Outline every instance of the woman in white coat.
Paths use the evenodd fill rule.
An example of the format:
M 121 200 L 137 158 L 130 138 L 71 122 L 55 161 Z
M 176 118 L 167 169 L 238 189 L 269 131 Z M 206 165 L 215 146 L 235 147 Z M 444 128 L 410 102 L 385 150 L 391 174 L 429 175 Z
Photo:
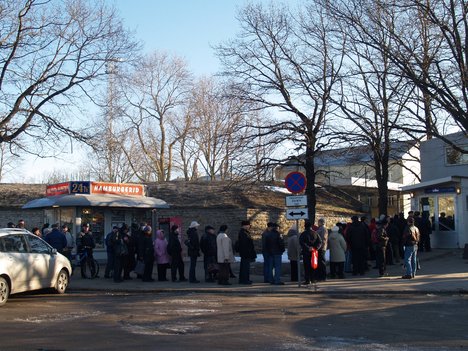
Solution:
M 347 247 L 346 242 L 344 238 L 339 232 L 339 227 L 335 226 L 331 229 L 331 233 L 328 237 L 328 248 L 330 251 L 330 278 L 344 278 L 344 265 L 346 256 L 345 255 Z
M 218 284 L 223 285 L 232 285 L 229 283 L 230 269 L 230 264 L 234 262 L 234 256 L 231 239 L 227 236 L 227 225 L 221 225 L 217 237 L 216 241 L 217 245 L 217 259 L 219 267 L 218 280 Z

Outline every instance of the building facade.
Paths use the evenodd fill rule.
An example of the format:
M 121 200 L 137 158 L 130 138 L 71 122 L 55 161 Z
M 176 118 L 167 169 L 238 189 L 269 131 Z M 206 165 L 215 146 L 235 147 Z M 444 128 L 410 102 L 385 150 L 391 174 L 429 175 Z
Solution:
M 367 147 L 361 146 L 319 151 L 315 157 L 316 179 L 316 184 L 340 187 L 351 193 L 356 194 L 356 199 L 363 203 L 365 210 L 373 217 L 378 217 L 378 196 L 377 185 L 371 150 Z M 389 180 L 387 184 L 389 190 L 388 203 L 388 215 L 409 211 L 411 205 L 409 195 L 402 193 L 401 187 L 418 183 L 420 174 L 419 150 L 418 143 L 410 141 L 392 143 L 389 164 Z M 289 172 L 299 171 L 304 173 L 304 169 L 292 160 L 275 169 L 275 176 L 277 180 L 284 179 Z
M 46 186 L 45 197 L 35 199 L 28 202 L 22 206 L 23 210 L 29 211 L 39 209 L 43 210 L 43 223 L 54 223 L 67 224 L 71 233 L 75 234 L 80 232 L 83 223 L 89 224 L 95 241 L 97 251 L 105 250 L 104 240 L 105 234 L 110 232 L 113 226 L 120 226 L 124 223 L 146 223 L 151 224 L 155 222 L 156 212 L 161 209 L 170 207 L 162 200 L 147 196 L 145 186 L 141 184 L 124 184 L 84 181 L 70 181 Z
M 417 184 L 403 187 L 403 191 L 411 195 L 411 209 L 427 213 L 432 222 L 433 233 L 431 237 L 432 245 L 437 248 L 460 248 L 468 243 L 468 153 L 463 153 L 446 144 L 442 139 L 434 138 L 421 143 L 421 182 Z M 468 138 L 462 132 L 445 136 L 460 148 L 468 151 Z

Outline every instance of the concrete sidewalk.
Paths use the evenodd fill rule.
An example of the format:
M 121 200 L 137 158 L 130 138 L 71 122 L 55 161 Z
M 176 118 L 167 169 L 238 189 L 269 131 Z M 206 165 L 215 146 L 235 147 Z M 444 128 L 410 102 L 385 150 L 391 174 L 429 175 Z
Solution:
M 263 276 L 256 274 L 261 271 L 262 263 L 253 264 L 251 277 L 253 285 L 239 285 L 236 278 L 231 279 L 232 286 L 222 286 L 215 283 L 204 283 L 203 262 L 199 261 L 197 265 L 197 278 L 203 282 L 196 284 L 191 284 L 187 282 L 143 282 L 139 279 L 128 280 L 121 283 L 114 283 L 112 279 L 106 279 L 102 278 L 105 266 L 101 266 L 99 279 L 81 279 L 78 267 L 71 279 L 69 290 L 76 291 L 124 292 L 128 293 L 145 292 L 159 293 L 168 292 L 192 292 L 240 294 L 245 293 L 260 294 L 277 293 L 275 294 L 306 293 L 341 294 L 409 294 L 413 293 L 424 294 L 468 294 L 468 261 L 462 259 L 463 250 L 447 250 L 437 249 L 427 253 L 419 253 L 421 269 L 415 279 L 407 280 L 401 278 L 404 272 L 401 264 L 387 267 L 388 276 L 379 279 L 377 269 L 372 269 L 364 276 L 353 276 L 348 273 L 345 279 L 332 279 L 312 285 L 299 287 L 297 282 L 289 282 L 289 275 L 284 275 L 283 280 L 286 284 L 282 286 L 271 285 L 263 283 Z M 233 269 L 235 274 L 238 275 L 238 264 L 234 264 Z M 188 275 L 188 263 L 186 263 L 186 278 Z M 152 277 L 156 278 L 156 266 Z M 170 277 L 169 269 L 167 276 Z

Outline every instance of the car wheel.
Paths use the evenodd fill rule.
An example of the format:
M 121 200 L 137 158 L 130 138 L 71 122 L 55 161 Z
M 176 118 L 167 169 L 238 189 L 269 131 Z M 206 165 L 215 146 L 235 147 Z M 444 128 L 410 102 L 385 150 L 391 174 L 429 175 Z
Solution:
M 2 306 L 7 302 L 10 292 L 10 288 L 8 283 L 7 280 L 2 277 L 0 277 L 0 306 Z
M 68 272 L 64 269 L 62 269 L 59 273 L 56 281 L 55 288 L 56 292 L 60 294 L 64 294 L 65 293 L 69 283 L 69 276 Z

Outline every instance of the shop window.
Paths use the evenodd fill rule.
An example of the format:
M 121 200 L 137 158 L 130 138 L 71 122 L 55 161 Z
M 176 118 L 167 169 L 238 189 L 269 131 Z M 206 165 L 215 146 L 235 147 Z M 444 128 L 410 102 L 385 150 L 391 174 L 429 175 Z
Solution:
M 446 196 L 442 196 L 438 198 L 439 206 L 439 216 L 438 220 L 439 224 L 439 231 L 451 231 L 455 229 L 455 202 L 453 197 Z
M 463 145 L 459 147 L 467 152 L 466 153 L 462 153 L 462 152 L 451 147 L 446 147 L 445 149 L 446 163 L 447 165 L 451 165 L 468 164 L 468 145 Z
M 96 244 L 96 249 L 100 249 L 104 248 L 104 211 L 99 209 L 89 208 L 83 208 L 81 216 L 81 223 L 89 223 L 91 228 L 92 233 Z
M 125 211 L 121 210 L 112 210 L 111 213 L 111 227 L 117 226 L 120 227 L 124 222 L 125 224 Z

